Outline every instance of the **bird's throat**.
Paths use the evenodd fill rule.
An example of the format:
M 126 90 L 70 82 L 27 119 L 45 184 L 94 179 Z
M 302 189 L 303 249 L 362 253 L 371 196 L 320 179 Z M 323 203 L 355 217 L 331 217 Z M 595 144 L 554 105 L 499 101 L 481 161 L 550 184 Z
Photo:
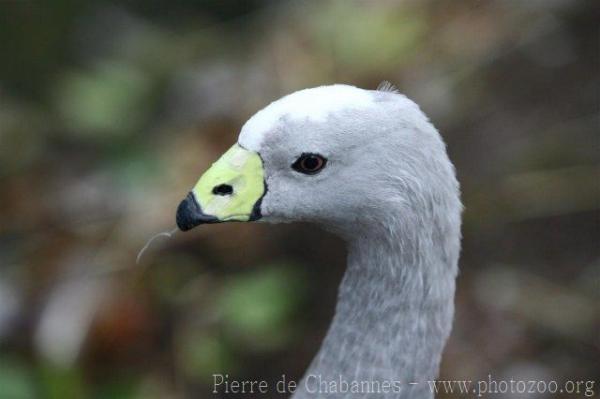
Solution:
M 372 394 L 380 398 L 408 398 L 417 399 L 434 397 L 427 383 L 437 377 L 442 351 L 451 329 L 454 307 L 453 302 L 455 287 L 456 265 L 446 264 L 437 249 L 427 244 L 418 244 L 419 240 L 400 242 L 395 242 L 363 236 L 350 243 L 347 269 L 339 289 L 338 303 L 332 324 L 319 352 L 313 361 L 299 387 L 294 399 L 326 397 L 345 397 L 353 391 L 344 393 L 342 388 L 358 387 L 360 393 L 367 397 Z

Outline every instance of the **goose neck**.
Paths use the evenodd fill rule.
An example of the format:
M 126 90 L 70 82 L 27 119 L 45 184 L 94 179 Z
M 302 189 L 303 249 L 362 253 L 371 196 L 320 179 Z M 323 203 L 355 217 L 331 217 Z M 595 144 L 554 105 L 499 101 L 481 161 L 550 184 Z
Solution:
M 348 265 L 339 289 L 335 317 L 317 356 L 309 368 L 298 393 L 294 398 L 315 397 L 346 397 L 330 392 L 321 396 L 307 392 L 312 390 L 309 383 L 317 384 L 323 381 L 337 381 L 333 386 L 339 385 L 344 381 L 369 382 L 378 386 L 399 383 L 400 392 L 379 393 L 381 398 L 433 398 L 427 382 L 437 377 L 442 351 L 450 331 L 454 309 L 453 302 L 455 273 L 451 265 L 444 264 L 433 246 L 417 240 L 406 242 L 395 242 L 378 235 L 373 237 L 362 236 L 349 243 Z

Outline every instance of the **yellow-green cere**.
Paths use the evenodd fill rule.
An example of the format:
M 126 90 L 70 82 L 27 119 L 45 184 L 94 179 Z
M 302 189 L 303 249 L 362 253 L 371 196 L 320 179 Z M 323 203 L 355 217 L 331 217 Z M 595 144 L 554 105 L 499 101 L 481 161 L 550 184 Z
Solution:
M 192 191 L 205 214 L 215 216 L 221 221 L 248 221 L 252 213 L 253 207 L 263 195 L 265 190 L 264 183 L 264 171 L 261 158 L 256 152 L 249 151 L 235 144 L 214 163 L 201 177 Z M 230 195 L 219 195 L 213 193 L 213 188 L 223 184 L 229 185 L 234 189 Z

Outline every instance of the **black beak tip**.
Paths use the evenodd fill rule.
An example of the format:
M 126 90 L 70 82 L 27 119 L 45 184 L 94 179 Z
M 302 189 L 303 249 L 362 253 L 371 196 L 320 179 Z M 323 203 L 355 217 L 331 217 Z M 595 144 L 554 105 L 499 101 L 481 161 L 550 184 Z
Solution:
M 176 216 L 176 221 L 178 228 L 182 231 L 186 231 L 201 224 L 216 223 L 220 221 L 216 217 L 204 214 L 200 206 L 196 200 L 194 195 L 191 191 L 184 200 L 178 205 Z

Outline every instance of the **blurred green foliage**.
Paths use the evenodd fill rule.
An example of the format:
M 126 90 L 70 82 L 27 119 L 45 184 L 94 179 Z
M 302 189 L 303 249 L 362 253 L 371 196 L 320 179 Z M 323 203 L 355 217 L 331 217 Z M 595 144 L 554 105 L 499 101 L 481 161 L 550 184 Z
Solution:
M 143 113 L 148 111 L 147 101 L 150 94 L 150 83 L 146 77 L 126 64 L 121 65 L 114 63 L 98 66 L 96 70 L 88 75 L 83 73 L 74 73 L 67 75 L 56 90 L 57 96 L 56 104 L 68 130 L 74 134 L 89 134 L 91 139 L 114 140 L 116 135 L 126 134 L 141 128 L 148 117 Z
M 257 273 L 235 276 L 226 281 L 217 303 L 218 307 L 222 313 L 224 328 L 224 332 L 236 338 L 242 345 L 254 346 L 260 350 L 275 349 L 289 343 L 289 335 L 294 327 L 293 318 L 294 313 L 298 314 L 298 303 L 302 294 L 304 282 L 295 268 L 286 267 L 284 263 L 270 266 Z
M 29 399 L 35 397 L 35 393 L 33 381 L 33 377 L 29 368 L 18 361 L 3 357 L 4 358 L 0 358 L 0 388 L 1 386 L 0 397 L 16 399 Z

